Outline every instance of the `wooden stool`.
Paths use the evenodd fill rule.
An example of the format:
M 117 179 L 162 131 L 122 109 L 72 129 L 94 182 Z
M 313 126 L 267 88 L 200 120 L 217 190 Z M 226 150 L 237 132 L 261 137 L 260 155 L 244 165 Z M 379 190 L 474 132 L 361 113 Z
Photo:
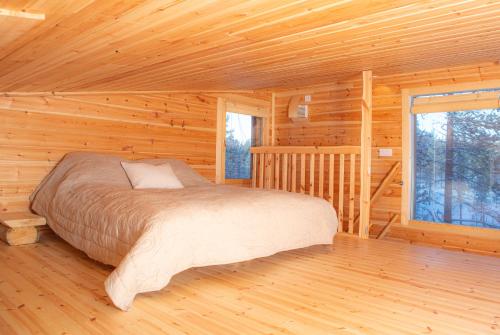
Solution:
M 10 245 L 19 245 L 35 243 L 38 241 L 38 232 L 37 227 L 46 225 L 46 221 L 45 218 L 31 213 L 23 213 L 4 213 L 0 214 L 0 239 Z

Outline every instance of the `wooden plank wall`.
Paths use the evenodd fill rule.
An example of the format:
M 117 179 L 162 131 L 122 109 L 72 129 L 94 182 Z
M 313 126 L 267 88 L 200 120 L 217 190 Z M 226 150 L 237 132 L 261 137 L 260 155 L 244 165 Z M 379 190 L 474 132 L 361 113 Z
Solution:
M 67 152 L 78 151 L 104 152 L 131 158 L 156 157 L 174 157 L 184 160 L 209 179 L 214 180 L 215 172 L 216 98 L 211 96 L 196 94 L 165 94 L 163 95 L 127 95 L 61 96 L 33 97 L 0 97 L 0 211 L 28 211 L 28 196 L 41 180 Z
M 407 88 L 443 85 L 491 80 L 500 78 L 500 62 L 477 64 L 473 65 L 386 76 L 378 76 L 374 72 L 373 99 L 372 193 L 394 163 L 401 160 L 402 135 L 401 130 L 401 88 Z M 309 121 L 303 122 L 293 122 L 288 119 L 286 109 L 288 98 L 281 98 L 277 99 L 276 120 L 277 145 L 360 145 L 361 95 L 361 73 L 359 78 L 353 78 L 351 88 L 313 94 L 309 111 L 310 117 Z M 388 223 L 393 213 L 399 213 L 401 200 L 401 186 L 395 181 L 379 201 L 372 206 L 372 223 Z M 378 148 L 393 148 L 393 157 L 379 157 Z M 401 179 L 399 174 L 396 179 Z

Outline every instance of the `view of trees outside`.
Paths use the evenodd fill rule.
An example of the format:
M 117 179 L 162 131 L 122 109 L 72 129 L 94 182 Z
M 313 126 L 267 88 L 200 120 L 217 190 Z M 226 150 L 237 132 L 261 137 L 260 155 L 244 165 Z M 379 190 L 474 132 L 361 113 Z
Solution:
M 225 179 L 247 179 L 251 178 L 251 158 L 250 149 L 252 142 L 252 116 L 228 112 L 226 115 L 226 148 L 225 171 Z
M 461 225 L 495 228 L 500 228 L 500 108 L 470 111 L 421 114 L 416 114 L 415 137 L 415 158 L 414 219 L 427 221 L 451 223 Z

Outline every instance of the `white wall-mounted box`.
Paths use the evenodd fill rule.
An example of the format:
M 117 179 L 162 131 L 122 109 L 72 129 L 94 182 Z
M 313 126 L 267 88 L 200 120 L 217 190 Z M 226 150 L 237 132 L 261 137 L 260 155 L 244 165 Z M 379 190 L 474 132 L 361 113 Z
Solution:
M 391 157 L 393 156 L 393 152 L 392 148 L 379 148 L 379 157 Z

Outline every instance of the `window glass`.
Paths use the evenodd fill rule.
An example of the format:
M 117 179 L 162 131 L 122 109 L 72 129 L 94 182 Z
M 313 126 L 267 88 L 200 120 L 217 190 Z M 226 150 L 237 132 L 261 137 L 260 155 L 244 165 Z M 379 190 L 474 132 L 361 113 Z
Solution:
M 482 109 L 456 112 L 440 112 L 419 114 L 415 115 L 414 148 L 414 157 L 413 218 L 419 220 L 449 223 L 461 225 L 496 228 L 500 228 L 500 109 Z
M 226 142 L 225 165 L 225 179 L 251 179 L 252 162 L 250 150 L 250 146 L 260 146 L 262 139 L 262 118 L 255 117 L 248 115 L 229 112 L 226 115 Z

